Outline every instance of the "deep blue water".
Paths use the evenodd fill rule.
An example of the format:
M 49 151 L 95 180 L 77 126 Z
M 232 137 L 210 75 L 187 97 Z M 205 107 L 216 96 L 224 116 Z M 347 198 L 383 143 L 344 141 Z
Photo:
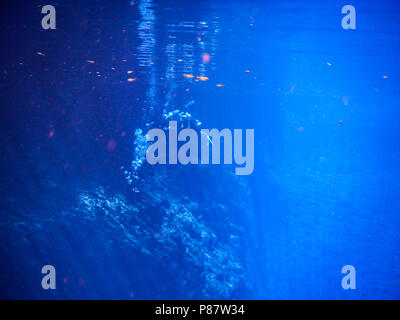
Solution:
M 278 1 L 54 1 L 57 14 L 57 30 L 41 29 L 41 2 L 8 1 L 0 6 L 1 43 L 0 64 L 1 129 L 0 298 L 59 299 L 190 299 L 194 298 L 259 299 L 398 299 L 400 295 L 400 144 L 399 140 L 400 68 L 398 61 L 400 45 L 400 4 L 394 0 L 352 0 L 357 13 L 357 30 L 341 29 L 341 1 L 292 0 Z M 255 132 L 255 169 L 251 176 L 234 176 L 231 166 L 137 165 L 141 148 L 140 131 L 165 126 L 164 114 L 177 110 L 188 112 L 206 128 L 253 128 Z M 40 269 L 47 264 L 54 265 L 57 271 L 57 290 L 42 290 Z M 343 265 L 352 265 L 356 268 L 357 289 L 342 290 Z M 196 76 L 209 78 L 204 82 Z

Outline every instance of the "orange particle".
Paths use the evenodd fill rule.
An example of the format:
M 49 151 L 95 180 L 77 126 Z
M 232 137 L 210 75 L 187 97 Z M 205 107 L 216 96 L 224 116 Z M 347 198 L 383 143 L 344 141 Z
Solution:
M 202 81 L 207 81 L 210 79 L 208 77 L 202 76 L 196 76 L 196 78 Z
M 41 56 L 45 56 L 45 54 L 41 52 L 37 52 L 37 54 Z
M 226 85 L 220 84 L 215 85 L 218 87 L 224 87 Z
M 178 62 L 182 62 L 184 60 L 182 59 L 177 59 Z
M 246 70 L 243 72 L 249 73 L 251 71 L 247 69 L 248 70 Z
M 134 71 L 130 70 L 126 72 L 129 74 L 134 73 L 132 72 Z
M 194 78 L 194 76 L 190 74 L 182 74 L 184 77 L 189 78 Z
M 87 60 L 88 63 L 94 64 L 96 62 L 93 60 Z
M 128 78 L 127 80 L 128 82 L 132 82 L 136 80 L 136 78 Z

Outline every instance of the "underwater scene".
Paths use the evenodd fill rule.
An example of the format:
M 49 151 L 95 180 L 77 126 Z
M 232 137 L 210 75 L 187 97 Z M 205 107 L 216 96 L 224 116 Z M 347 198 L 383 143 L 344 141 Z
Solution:
M 0 3 L 1 47 L 0 58 L 0 173 L 0 299 L 400 299 L 400 96 L 400 2 L 396 0 L 263 0 L 119 0 L 62 0 L 51 2 L 14 0 Z

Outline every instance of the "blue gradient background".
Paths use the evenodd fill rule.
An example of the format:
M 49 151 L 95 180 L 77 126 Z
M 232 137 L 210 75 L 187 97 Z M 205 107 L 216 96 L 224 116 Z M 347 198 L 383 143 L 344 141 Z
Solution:
M 184 299 L 188 298 L 265 299 L 398 299 L 400 295 L 400 190 L 399 89 L 400 2 L 387 0 L 321 1 L 91 1 L 61 1 L 53 3 L 57 11 L 57 30 L 41 30 L 40 2 L 9 1 L 1 4 L 0 15 L 2 49 L 0 53 L 1 143 L 0 297 L 8 299 Z M 238 178 L 250 191 L 235 199 L 223 191 L 213 200 L 228 204 L 246 198 L 252 205 L 252 215 L 247 217 L 252 229 L 243 222 L 243 237 L 249 234 L 248 246 L 234 247 L 237 255 L 246 254 L 252 258 L 240 258 L 250 289 L 238 286 L 214 295 L 198 281 L 189 294 L 173 285 L 174 275 L 162 273 L 166 266 L 175 263 L 182 272 L 189 268 L 184 259 L 173 256 L 167 261 L 150 263 L 153 269 L 145 267 L 147 259 L 135 248 L 121 248 L 112 242 L 119 232 L 97 221 L 84 229 L 80 223 L 88 212 L 72 224 L 56 218 L 57 214 L 75 206 L 81 190 L 105 189 L 107 195 L 123 194 L 134 205 L 132 186 L 121 167 L 129 167 L 134 155 L 135 130 L 155 121 L 162 111 L 185 107 L 202 122 L 205 128 L 255 128 L 255 170 L 251 176 Z M 189 167 L 170 181 L 171 185 L 178 182 L 196 198 L 206 183 L 223 188 L 228 183 L 223 177 L 200 183 L 190 177 L 193 168 Z M 57 290 L 47 292 L 41 288 L 41 266 L 51 264 L 57 268 Z M 357 11 L 357 30 L 342 30 L 341 6 L 352 4 Z M 341 267 L 350 264 L 357 269 L 357 290 L 342 290 Z M 182 73 L 207 76 L 209 81 L 196 81 L 183 77 Z M 150 224 L 157 217 L 150 211 L 136 213 L 149 217 Z M 104 253 L 102 243 L 110 242 L 112 255 Z M 210 62 L 203 61 L 204 52 L 210 55 Z

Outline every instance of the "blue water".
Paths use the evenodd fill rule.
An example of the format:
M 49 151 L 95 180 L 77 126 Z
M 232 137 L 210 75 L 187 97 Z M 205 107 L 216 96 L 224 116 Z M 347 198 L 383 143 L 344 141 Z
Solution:
M 60 1 L 53 4 L 57 11 L 57 30 L 41 29 L 41 2 L 14 1 L 2 5 L 0 12 L 1 41 L 0 78 L 1 115 L 0 142 L 2 146 L 0 192 L 0 297 L 11 299 L 200 299 L 204 298 L 247 299 L 398 299 L 400 295 L 400 168 L 400 145 L 398 125 L 400 100 L 398 52 L 400 48 L 400 6 L 397 0 L 352 0 L 357 13 L 357 30 L 342 30 L 341 1 L 292 0 L 276 1 L 94 1 Z M 186 126 L 198 119 L 204 128 L 253 128 L 255 132 L 255 167 L 252 176 L 234 176 L 232 166 L 153 166 L 139 162 L 144 149 L 143 136 L 150 128 L 165 126 L 164 115 L 175 110 L 187 112 Z M 57 277 L 57 290 L 43 290 L 41 268 L 46 264 L 55 265 Z M 344 290 L 341 285 L 343 265 L 353 265 L 356 270 L 356 290 Z

